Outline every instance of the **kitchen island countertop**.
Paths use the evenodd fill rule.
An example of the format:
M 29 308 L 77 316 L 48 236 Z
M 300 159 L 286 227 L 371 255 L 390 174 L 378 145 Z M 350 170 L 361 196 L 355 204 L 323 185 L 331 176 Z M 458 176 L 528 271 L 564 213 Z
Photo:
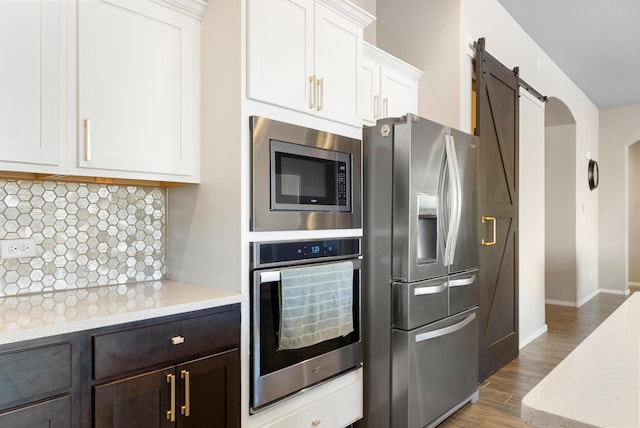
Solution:
M 640 293 L 634 293 L 535 387 L 522 399 L 522 419 L 535 427 L 608 427 L 627 428 L 640 426 Z
M 146 319 L 199 310 L 241 302 L 243 296 L 238 292 L 233 292 L 170 280 L 158 280 L 143 282 L 75 289 L 44 293 L 38 293 L 0 298 L 0 344 L 4 344 L 85 330 Z

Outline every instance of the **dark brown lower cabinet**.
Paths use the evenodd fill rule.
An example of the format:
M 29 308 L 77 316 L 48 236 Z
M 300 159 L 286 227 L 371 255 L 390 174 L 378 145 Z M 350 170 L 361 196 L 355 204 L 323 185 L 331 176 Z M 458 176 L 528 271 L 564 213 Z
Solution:
M 9 411 L 0 414 L 0 427 L 23 428 L 69 428 L 72 426 L 71 417 L 71 395 L 61 397 Z
M 240 404 L 239 353 L 237 349 L 228 351 L 162 369 L 112 382 L 95 387 L 95 428 L 133 427 L 138 428 L 158 428 L 162 427 L 191 428 L 222 427 L 233 428 L 239 427 Z

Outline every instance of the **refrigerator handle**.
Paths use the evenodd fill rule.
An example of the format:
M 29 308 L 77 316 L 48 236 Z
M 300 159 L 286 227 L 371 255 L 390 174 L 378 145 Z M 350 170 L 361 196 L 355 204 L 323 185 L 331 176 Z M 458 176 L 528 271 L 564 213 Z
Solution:
M 450 243 L 448 260 L 450 266 L 454 261 L 457 241 L 460 228 L 460 224 L 462 211 L 462 199 L 461 176 L 455 145 L 454 137 L 450 135 L 449 138 L 449 151 L 448 156 L 451 160 L 452 192 L 451 191 L 452 203 L 452 220 L 451 243 Z
M 445 247 L 444 260 L 444 266 L 452 266 L 455 253 L 455 249 L 457 229 L 457 223 L 459 216 L 458 212 L 459 208 L 458 200 L 459 200 L 457 180 L 457 160 L 455 156 L 455 150 L 453 146 L 453 138 L 449 135 L 445 135 L 445 148 L 449 181 L 448 197 L 451 210 L 448 227 Z

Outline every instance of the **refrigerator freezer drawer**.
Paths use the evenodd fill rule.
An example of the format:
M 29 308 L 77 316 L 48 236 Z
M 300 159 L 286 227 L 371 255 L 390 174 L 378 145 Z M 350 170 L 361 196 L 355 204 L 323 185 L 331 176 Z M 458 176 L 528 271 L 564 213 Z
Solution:
M 437 320 L 444 318 L 448 315 L 448 289 L 447 278 L 444 277 L 439 279 L 409 283 L 394 283 L 392 290 L 393 297 L 392 318 L 394 328 L 405 330 L 410 330 L 430 323 Z
M 467 272 L 463 274 L 459 274 L 449 277 L 449 314 L 453 315 L 468 309 L 478 306 L 479 292 L 478 283 L 479 285 L 479 277 L 477 269 L 476 271 Z
M 478 362 L 478 327 L 475 310 L 471 310 L 411 331 L 392 330 L 392 427 L 423 428 L 458 405 L 473 394 L 477 390 Z

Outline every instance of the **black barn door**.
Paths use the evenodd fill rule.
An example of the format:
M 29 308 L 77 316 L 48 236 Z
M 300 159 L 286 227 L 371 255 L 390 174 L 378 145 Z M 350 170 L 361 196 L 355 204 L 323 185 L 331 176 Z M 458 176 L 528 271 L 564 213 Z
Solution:
M 476 107 L 476 133 L 480 138 L 480 192 L 479 211 L 482 221 L 480 227 L 482 242 L 480 246 L 480 302 L 479 306 L 480 328 L 480 382 L 518 355 L 518 155 L 518 71 L 507 68 L 485 51 L 484 39 L 480 39 L 476 45 L 476 88 L 477 92 Z

